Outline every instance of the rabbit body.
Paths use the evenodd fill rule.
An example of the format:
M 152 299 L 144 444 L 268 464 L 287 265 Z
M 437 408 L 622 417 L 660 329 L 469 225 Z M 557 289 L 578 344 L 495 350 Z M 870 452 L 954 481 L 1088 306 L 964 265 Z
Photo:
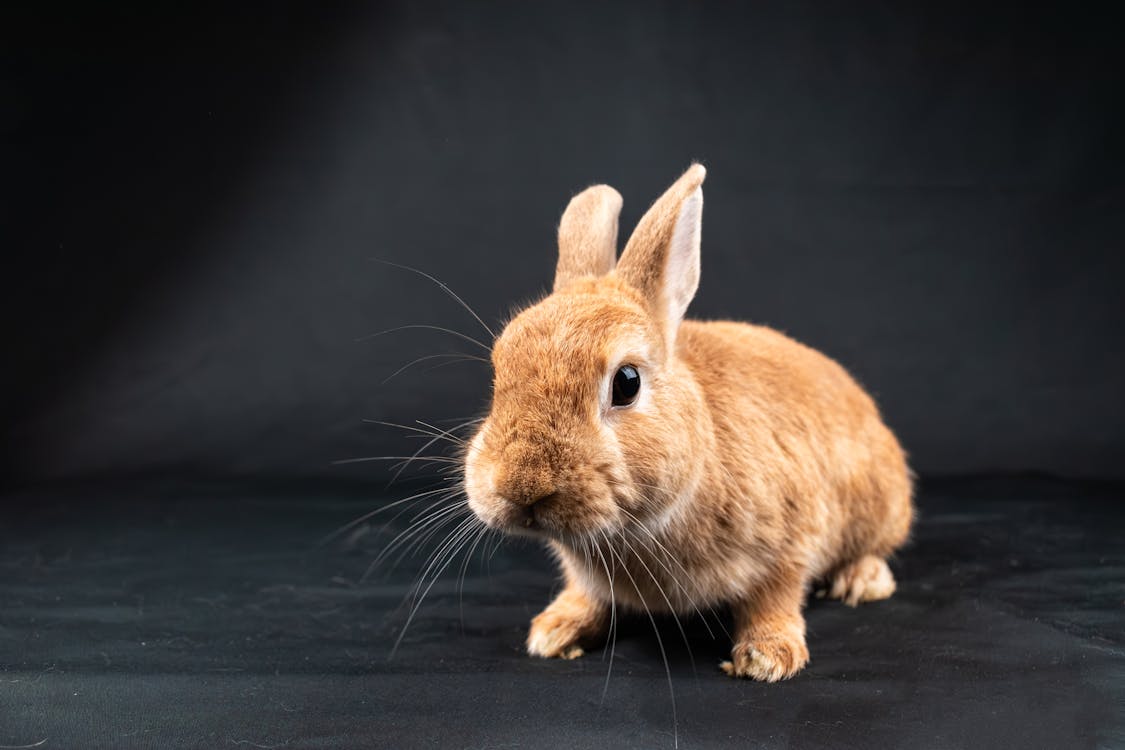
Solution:
M 736 322 L 681 319 L 698 285 L 703 168 L 695 164 L 646 214 L 616 262 L 616 220 L 621 198 L 607 186 L 593 187 L 573 199 L 560 225 L 560 255 L 553 294 L 514 317 L 492 347 L 495 375 L 492 410 L 466 451 L 465 484 L 470 507 L 488 526 L 544 539 L 560 561 L 566 587 L 532 623 L 527 648 L 533 656 L 574 658 L 604 634 L 615 609 L 688 614 L 726 606 L 734 617 L 732 657 L 721 665 L 728 674 L 771 681 L 795 675 L 809 661 L 802 610 L 811 585 L 823 581 L 826 593 L 851 605 L 892 595 L 896 585 L 885 560 L 907 540 L 913 516 L 911 479 L 903 451 L 864 390 L 834 360 L 769 328 Z M 640 385 L 629 401 L 619 388 L 632 373 Z

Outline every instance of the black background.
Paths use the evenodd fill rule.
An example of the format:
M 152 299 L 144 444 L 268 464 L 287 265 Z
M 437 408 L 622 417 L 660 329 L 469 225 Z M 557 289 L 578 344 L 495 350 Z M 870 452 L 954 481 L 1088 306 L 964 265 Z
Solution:
M 922 475 L 1034 470 L 1069 476 L 1121 476 L 1125 429 L 1125 349 L 1120 346 L 1125 115 L 1119 31 L 1109 10 L 886 3 L 870 5 L 650 3 L 404 3 L 50 6 L 5 11 L 0 121 L 3 147 L 3 417 L 5 482 L 134 474 L 372 479 L 385 471 L 374 464 L 332 465 L 334 459 L 414 450 L 398 431 L 363 423 L 364 418 L 406 423 L 474 415 L 487 402 L 488 367 L 429 359 L 384 384 L 380 381 L 417 356 L 475 349 L 459 339 L 416 328 L 361 342 L 363 335 L 404 324 L 434 324 L 488 336 L 434 284 L 372 258 L 411 264 L 446 281 L 492 325 L 547 289 L 554 266 L 554 226 L 569 196 L 594 181 L 611 183 L 624 194 L 623 233 L 693 158 L 707 165 L 703 282 L 691 315 L 743 318 L 773 325 L 841 360 L 876 396 Z
M 1121 346 L 1125 224 L 1125 67 L 1119 14 L 1095 5 L 635 2 L 612 3 L 276 3 L 22 4 L 0 10 L 0 507 L 0 745 L 56 747 L 508 747 L 629 748 L 822 747 L 1113 747 L 1125 745 L 1125 589 L 1125 467 L 1125 349 Z M 482 353 L 462 339 L 417 327 L 364 339 L 400 325 L 443 325 L 488 343 L 484 329 L 430 281 L 375 259 L 415 266 L 449 283 L 494 327 L 551 284 L 556 222 L 569 196 L 593 182 L 609 182 L 624 194 L 623 232 L 693 159 L 707 165 L 702 289 L 689 314 L 767 322 L 841 360 L 875 395 L 922 477 L 914 539 L 891 563 L 900 587 L 892 599 L 853 609 L 811 598 L 806 613 L 812 662 L 797 678 L 775 686 L 727 679 L 715 666 L 731 645 L 700 622 L 621 616 L 614 647 L 571 662 L 526 657 L 526 625 L 559 585 L 552 564 L 536 545 L 486 543 L 436 576 L 447 525 L 411 556 L 368 571 L 373 561 L 425 514 L 431 495 L 397 519 L 362 521 L 318 545 L 331 532 L 428 484 L 417 476 L 386 490 L 387 465 L 334 460 L 414 451 L 421 444 L 395 429 L 364 422 L 469 418 L 488 402 L 488 366 L 429 359 L 382 383 L 411 359 L 450 352 Z M 407 629 L 411 592 L 434 581 Z

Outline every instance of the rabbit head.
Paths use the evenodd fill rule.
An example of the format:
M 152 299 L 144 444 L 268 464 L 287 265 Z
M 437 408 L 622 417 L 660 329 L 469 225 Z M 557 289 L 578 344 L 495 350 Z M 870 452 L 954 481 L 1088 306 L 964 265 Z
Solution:
M 621 195 L 606 185 L 593 186 L 572 199 L 561 220 L 558 234 L 559 256 L 552 294 L 515 316 L 494 343 L 492 354 L 494 377 L 491 411 L 466 449 L 465 482 L 470 509 L 490 527 L 513 533 L 578 541 L 633 524 L 658 525 L 685 509 L 682 500 L 698 480 L 700 456 L 710 438 L 702 393 L 675 353 L 676 332 L 699 283 L 703 167 L 696 163 L 645 213 L 617 262 L 616 244 Z

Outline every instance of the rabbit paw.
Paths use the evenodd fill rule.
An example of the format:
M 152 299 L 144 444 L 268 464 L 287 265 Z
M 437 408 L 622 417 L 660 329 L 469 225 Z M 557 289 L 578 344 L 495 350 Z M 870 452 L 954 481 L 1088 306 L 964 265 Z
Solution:
M 596 637 L 605 625 L 604 608 L 578 591 L 568 589 L 532 621 L 526 644 L 528 653 L 535 657 L 573 659 L 584 654 L 580 642 Z
M 861 602 L 866 602 L 889 598 L 896 590 L 895 580 L 885 560 L 871 555 L 867 555 L 847 565 L 838 571 L 833 578 L 827 595 L 831 598 L 838 599 L 849 606 L 855 607 Z
M 727 675 L 734 677 L 747 677 L 766 682 L 774 682 L 792 677 L 809 662 L 809 653 L 803 637 L 798 633 L 793 634 L 780 634 L 766 638 L 760 638 L 752 642 L 739 643 L 732 649 L 731 660 L 722 662 L 720 666 Z
M 584 652 L 578 642 L 581 637 L 581 623 L 552 611 L 548 609 L 533 619 L 527 641 L 527 650 L 530 655 L 547 658 L 573 659 L 582 656 Z

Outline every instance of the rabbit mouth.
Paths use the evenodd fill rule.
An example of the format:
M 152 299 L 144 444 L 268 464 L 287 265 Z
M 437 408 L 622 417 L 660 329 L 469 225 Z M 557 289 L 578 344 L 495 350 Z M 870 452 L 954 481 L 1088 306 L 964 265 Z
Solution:
M 507 502 L 492 515 L 491 525 L 509 535 L 555 540 L 562 542 L 592 538 L 607 524 L 595 508 L 575 508 L 572 501 L 556 494 L 527 505 Z
M 476 516 L 488 526 L 509 536 L 543 538 L 549 532 L 550 524 L 544 522 L 541 511 L 530 505 L 525 505 L 496 498 L 485 506 L 486 510 L 476 509 Z
M 523 506 L 515 513 L 511 523 L 525 533 L 531 533 L 538 534 L 544 532 L 544 527 L 540 520 L 541 511 L 537 509 L 536 505 Z

